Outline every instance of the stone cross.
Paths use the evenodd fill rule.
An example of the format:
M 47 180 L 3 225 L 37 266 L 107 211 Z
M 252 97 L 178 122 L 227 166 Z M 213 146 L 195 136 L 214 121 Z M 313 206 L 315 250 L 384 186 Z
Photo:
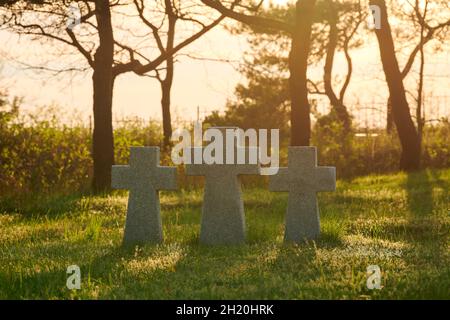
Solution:
M 317 153 L 315 147 L 289 147 L 288 168 L 280 168 L 278 174 L 270 177 L 269 184 L 270 191 L 282 191 L 289 192 L 286 217 L 285 236 L 285 241 L 296 242 L 300 242 L 306 239 L 316 239 L 320 234 L 320 226 L 319 213 L 316 193 L 322 191 L 334 191 L 336 187 L 335 167 L 317 167 Z
M 176 183 L 176 167 L 163 167 L 159 166 L 159 147 L 131 147 L 130 152 L 130 166 L 121 166 L 117 165 L 112 167 L 112 187 L 116 189 L 130 189 L 123 243 L 126 245 L 149 243 L 160 243 L 163 239 L 160 211 L 159 190 L 174 190 L 177 188 Z
M 237 164 L 235 156 L 232 164 L 226 164 L 226 146 L 231 144 L 227 139 L 226 130 L 230 129 L 234 130 L 238 128 L 224 127 L 212 128 L 220 130 L 223 137 L 223 164 L 186 164 L 186 175 L 200 175 L 205 176 L 205 182 L 200 235 L 200 242 L 209 245 L 227 245 L 240 244 L 245 242 L 245 222 L 244 209 L 239 175 L 250 174 L 258 175 L 260 171 L 259 161 L 255 164 L 251 164 L 246 160 L 244 164 Z M 233 139 L 234 155 L 236 155 L 238 150 L 246 152 L 246 158 L 249 153 L 251 148 L 245 148 L 237 147 L 238 138 L 234 134 Z M 204 150 L 202 147 L 194 147 L 187 151 L 195 153 Z

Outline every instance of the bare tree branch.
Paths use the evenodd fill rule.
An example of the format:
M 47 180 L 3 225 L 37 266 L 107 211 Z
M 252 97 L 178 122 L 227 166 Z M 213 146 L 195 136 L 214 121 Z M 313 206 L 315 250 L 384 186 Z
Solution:
M 215 9 L 223 15 L 249 25 L 256 26 L 278 30 L 283 31 L 289 33 L 293 33 L 294 26 L 284 22 L 268 18 L 240 13 L 226 7 L 218 0 L 201 0 L 204 4 L 210 7 Z

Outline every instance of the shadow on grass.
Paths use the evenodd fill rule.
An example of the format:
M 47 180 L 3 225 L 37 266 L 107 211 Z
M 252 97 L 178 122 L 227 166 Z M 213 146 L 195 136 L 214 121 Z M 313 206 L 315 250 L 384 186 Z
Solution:
M 97 292 L 99 298 L 180 298 L 291 298 L 297 295 L 300 287 L 320 276 L 321 269 L 314 263 L 316 255 L 315 248 L 339 248 L 345 246 L 342 237 L 348 229 L 330 220 L 335 217 L 324 215 L 322 237 L 314 244 L 308 243 L 297 245 L 281 244 L 280 239 L 284 230 L 284 213 L 271 211 L 262 222 L 259 218 L 261 205 L 257 201 L 246 204 L 246 210 L 252 211 L 247 224 L 251 228 L 247 245 L 235 247 L 207 247 L 198 244 L 198 233 L 188 233 L 186 242 L 179 242 L 179 229 L 173 228 L 173 239 L 163 246 L 146 246 L 141 249 L 117 247 L 110 247 L 90 253 L 91 258 L 84 259 L 80 265 L 82 272 L 82 286 L 89 286 L 79 292 L 79 298 L 93 298 Z M 448 194 L 447 184 L 438 177 L 431 179 L 426 172 L 409 175 L 404 186 L 407 193 L 407 204 L 412 214 L 412 219 L 395 224 L 390 219 L 377 225 L 373 231 L 370 224 L 355 231 L 372 232 L 371 237 L 388 237 L 395 236 L 418 245 L 416 253 L 405 257 L 406 264 L 419 268 L 429 265 L 438 266 L 445 264 L 442 231 L 442 225 L 431 216 L 434 205 L 432 186 L 438 182 Z M 50 272 L 31 271 L 29 275 L 0 274 L 0 296 L 5 295 L 9 298 L 45 298 L 49 297 L 70 298 L 71 294 L 65 286 L 67 276 L 65 266 L 61 264 Z M 78 208 L 80 199 L 85 195 L 79 195 L 54 200 L 43 204 L 43 212 L 50 207 L 54 215 L 63 214 Z M 176 226 L 200 222 L 201 202 L 192 204 L 178 203 L 172 206 L 162 206 L 162 211 L 190 209 L 189 217 L 178 218 Z M 84 251 L 89 255 L 90 244 L 80 243 L 74 247 L 58 244 L 45 250 L 45 258 L 56 259 L 62 254 L 71 259 L 67 252 L 73 249 L 76 256 L 81 256 Z M 370 205 L 366 198 L 338 197 L 338 201 L 343 201 L 345 206 L 358 202 L 357 208 Z M 434 277 L 430 272 L 430 290 L 436 287 L 448 272 L 440 272 Z M 167 262 L 163 256 L 181 252 L 179 258 Z M 125 268 L 129 262 L 139 264 L 138 269 L 131 272 Z M 384 207 L 390 199 L 380 199 L 376 206 Z M 153 262 L 158 258 L 163 262 L 154 269 Z M 320 266 L 331 273 L 328 266 Z M 151 268 L 146 270 L 148 262 Z
M 405 189 L 407 193 L 407 203 L 410 211 L 414 216 L 419 217 L 424 217 L 431 214 L 433 210 L 433 188 L 429 175 L 427 171 L 419 171 L 421 172 L 408 173 L 407 178 L 405 185 Z
M 440 197 L 432 193 L 435 186 L 440 186 L 444 191 L 443 199 L 445 200 L 448 194 L 448 184 L 442 180 L 437 172 L 427 170 L 419 172 L 409 173 L 405 185 L 405 189 L 407 193 L 407 202 L 410 213 L 409 222 L 407 226 L 410 235 L 420 235 L 420 237 L 412 237 L 416 245 L 424 245 L 427 240 L 434 242 L 437 245 L 446 241 L 448 234 L 448 230 L 444 230 L 446 226 L 439 216 L 434 214 L 433 210 L 441 203 L 438 201 Z
M 408 207 L 411 213 L 418 218 L 424 217 L 432 215 L 434 207 L 441 197 L 445 202 L 449 200 L 450 182 L 443 179 L 437 170 L 424 170 L 424 171 L 409 173 L 406 180 L 404 187 L 407 193 L 407 201 Z M 443 194 L 438 196 L 433 194 L 433 188 L 438 187 L 442 189 Z
M 447 181 L 442 178 L 441 175 L 438 170 L 431 170 L 430 173 L 432 178 L 436 185 L 443 189 L 443 198 L 445 199 L 449 199 L 450 189 L 450 181 Z
M 445 226 L 442 222 L 439 217 L 433 214 L 434 209 L 440 203 L 433 193 L 433 187 L 440 185 L 443 190 L 447 190 L 447 183 L 438 176 L 438 173 L 431 171 L 422 171 L 408 174 L 405 180 L 401 185 L 406 192 L 406 210 L 404 215 L 398 216 L 397 212 L 401 207 L 398 209 L 388 198 L 379 202 L 370 201 L 373 207 L 385 210 L 391 210 L 396 215 L 368 220 L 358 220 L 350 222 L 348 231 L 352 233 L 360 233 L 366 237 L 399 241 L 404 241 L 414 244 L 420 244 L 425 242 L 434 241 L 441 242 L 445 233 Z M 364 199 L 351 197 L 343 197 L 342 201 L 352 204 L 357 201 L 359 206 L 368 206 L 367 199 L 365 204 Z
M 297 245 L 273 243 L 279 235 L 274 230 L 281 230 L 278 224 L 267 239 L 267 246 L 251 242 L 243 246 L 235 246 L 211 247 L 198 244 L 198 234 L 190 236 L 185 243 L 170 242 L 160 246 L 147 245 L 139 248 L 118 246 L 93 249 L 94 244 L 84 243 L 85 239 L 72 243 L 60 243 L 47 244 L 38 251 L 43 260 L 60 260 L 62 252 L 67 261 L 60 263 L 51 271 L 30 270 L 21 275 L 11 271 L 7 273 L 0 273 L 0 296 L 8 299 L 75 298 L 150 298 L 154 299 L 167 298 L 181 299 L 186 298 L 203 298 L 240 297 L 241 292 L 245 292 L 249 298 L 285 297 L 281 283 L 272 283 L 281 293 L 273 295 L 269 287 L 264 287 L 265 276 L 269 276 L 274 282 L 283 271 L 291 274 L 304 273 L 303 278 L 310 279 L 315 277 L 314 272 L 306 270 L 315 257 L 312 243 Z M 66 267 L 72 264 L 79 264 L 82 274 L 82 291 L 72 292 L 66 288 Z M 316 247 L 337 247 L 343 245 L 338 234 L 332 231 L 325 229 Z M 172 254 L 172 247 L 183 253 L 169 268 L 164 259 Z M 278 252 L 275 261 L 261 261 L 261 257 L 274 248 Z M 131 272 L 124 267 L 130 263 L 139 265 L 139 272 Z M 145 270 L 147 264 L 154 267 L 154 263 L 161 263 L 155 269 Z M 192 291 L 184 287 L 185 282 L 190 284 Z M 257 286 L 259 290 L 251 291 L 251 286 Z M 162 262 L 153 262 L 158 259 Z
M 184 202 L 174 203 L 161 203 L 161 210 L 168 210 L 166 211 L 174 210 L 190 208 L 191 209 L 201 210 L 202 206 L 202 200 L 199 200 L 195 201 L 189 200 L 189 204 L 183 203 Z
M 93 194 L 89 192 L 78 192 L 80 193 L 64 194 L 54 194 L 50 195 L 40 194 L 33 194 L 20 196 L 20 197 L 0 199 L 0 212 L 19 214 L 25 218 L 41 216 L 55 217 L 67 214 L 69 212 L 79 209 L 80 205 L 80 200 L 84 198 L 88 198 L 93 196 Z M 104 194 L 96 194 L 95 197 L 105 197 L 110 195 L 106 193 Z
M 450 285 L 449 278 L 450 271 L 448 263 L 448 240 L 450 235 L 448 225 L 439 215 L 434 214 L 434 209 L 440 206 L 440 198 L 444 199 L 443 204 L 448 197 L 448 190 L 449 186 L 447 182 L 441 179 L 438 172 L 432 170 L 420 171 L 422 172 L 409 173 L 406 180 L 405 187 L 407 194 L 407 202 L 409 210 L 411 214 L 405 227 L 407 240 L 412 244 L 414 250 L 414 254 L 406 254 L 404 258 L 408 265 L 415 270 L 422 270 L 423 274 L 420 280 L 420 286 L 417 286 L 417 290 L 412 289 L 410 293 L 412 297 L 423 296 L 427 296 L 439 299 L 444 299 L 448 297 L 448 289 Z M 433 188 L 437 186 L 443 189 L 444 194 L 439 196 L 433 193 Z M 423 272 L 425 269 L 438 270 L 438 272 Z
M 92 263 L 78 263 L 72 256 L 66 265 L 60 264 L 51 271 L 40 271 L 38 266 L 29 274 L 16 270 L 5 273 L 0 273 L 0 297 L 7 299 L 69 299 L 73 293 L 65 287 L 68 275 L 66 272 L 69 265 L 77 264 L 81 270 L 82 289 L 88 285 L 93 280 L 91 272 L 99 273 L 114 272 L 114 267 L 118 261 L 124 257 L 132 257 L 133 251 L 120 248 L 110 253 L 95 258 Z M 67 248 L 63 245 L 56 245 L 46 249 L 45 258 L 51 261 L 53 257 L 57 257 L 63 252 L 67 252 Z M 85 246 L 80 246 L 80 250 L 86 250 Z M 109 279 L 106 275 L 104 278 Z

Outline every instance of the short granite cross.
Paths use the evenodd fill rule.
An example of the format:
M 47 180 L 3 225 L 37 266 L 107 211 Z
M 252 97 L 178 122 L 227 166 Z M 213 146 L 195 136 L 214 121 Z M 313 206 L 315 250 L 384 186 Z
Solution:
M 244 164 L 237 164 L 235 156 L 233 164 L 226 164 L 226 146 L 231 144 L 227 139 L 226 129 L 233 130 L 238 128 L 217 127 L 212 129 L 217 129 L 222 132 L 223 140 L 223 164 L 219 164 L 215 163 L 211 164 L 186 164 L 186 175 L 200 175 L 205 176 L 205 182 L 200 235 L 200 242 L 209 245 L 219 245 L 240 244 L 245 242 L 245 222 L 244 209 L 240 182 L 238 176 L 246 174 L 253 174 L 258 175 L 260 171 L 259 163 L 253 164 L 246 160 Z M 245 148 L 237 147 L 237 139 L 236 134 L 233 138 L 234 156 L 236 155 L 238 150 L 244 151 L 247 159 L 250 148 Z M 202 147 L 186 149 L 186 151 L 196 152 L 204 150 Z
M 159 166 L 159 147 L 131 147 L 130 152 L 130 166 L 112 166 L 112 187 L 116 189 L 126 189 L 130 190 L 127 212 L 126 222 L 123 241 L 125 245 L 149 243 L 160 243 L 163 239 L 160 211 L 159 190 L 174 190 L 177 188 L 176 183 L 176 167 L 163 167 Z
M 300 242 L 306 239 L 316 239 L 320 234 L 320 227 L 319 212 L 316 193 L 322 191 L 334 191 L 336 186 L 335 167 L 317 167 L 317 153 L 315 147 L 289 147 L 288 168 L 280 168 L 278 174 L 270 177 L 269 188 L 272 191 L 285 191 L 289 192 L 285 231 L 285 241 L 294 242 Z

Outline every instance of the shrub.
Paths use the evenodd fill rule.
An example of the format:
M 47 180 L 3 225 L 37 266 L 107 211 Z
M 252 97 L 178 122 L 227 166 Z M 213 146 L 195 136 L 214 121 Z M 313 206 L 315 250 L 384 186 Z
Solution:
M 3 203 L 8 199 L 30 196 L 37 199 L 39 195 L 75 193 L 89 189 L 92 172 L 91 147 L 91 129 L 80 122 L 69 125 L 63 124 L 54 108 L 43 109 L 39 114 L 20 115 L 20 100 L 16 99 L 10 103 L 0 93 L 0 197 Z M 342 128 L 332 114 L 319 119 L 313 129 L 311 142 L 318 147 L 318 160 L 320 165 L 336 166 L 338 177 L 349 178 L 359 175 L 397 171 L 401 150 L 396 134 L 388 134 L 383 130 L 344 133 Z M 115 159 L 118 164 L 128 164 L 130 146 L 151 145 L 160 145 L 162 137 L 160 124 L 153 122 L 147 122 L 134 118 L 120 120 L 115 127 Z M 436 168 L 450 167 L 450 147 L 448 140 L 450 133 L 450 124 L 448 120 L 442 120 L 439 124 L 425 127 L 423 139 L 423 167 Z M 203 184 L 201 178 L 184 176 L 182 167 L 179 167 L 179 186 L 195 186 Z M 287 161 L 287 142 L 285 138 L 281 143 L 280 161 L 284 166 Z M 267 179 L 259 177 L 245 177 L 244 182 L 251 184 L 265 184 Z M 161 164 L 171 165 L 170 153 L 167 149 L 161 153 Z
M 54 108 L 45 108 L 38 113 L 41 115 L 45 113 L 45 117 L 34 115 L 24 116 L 19 113 L 19 100 L 10 104 L 4 103 L 0 107 L 0 193 L 2 198 L 18 198 L 32 194 L 50 194 L 55 192 L 62 194 L 87 191 L 89 189 L 93 166 L 91 154 L 92 137 L 91 130 L 80 122 L 71 125 L 61 124 Z M 153 122 L 146 124 L 137 119 L 123 119 L 115 129 L 115 163 L 128 164 L 130 146 L 149 145 L 158 145 L 161 140 L 160 126 Z

